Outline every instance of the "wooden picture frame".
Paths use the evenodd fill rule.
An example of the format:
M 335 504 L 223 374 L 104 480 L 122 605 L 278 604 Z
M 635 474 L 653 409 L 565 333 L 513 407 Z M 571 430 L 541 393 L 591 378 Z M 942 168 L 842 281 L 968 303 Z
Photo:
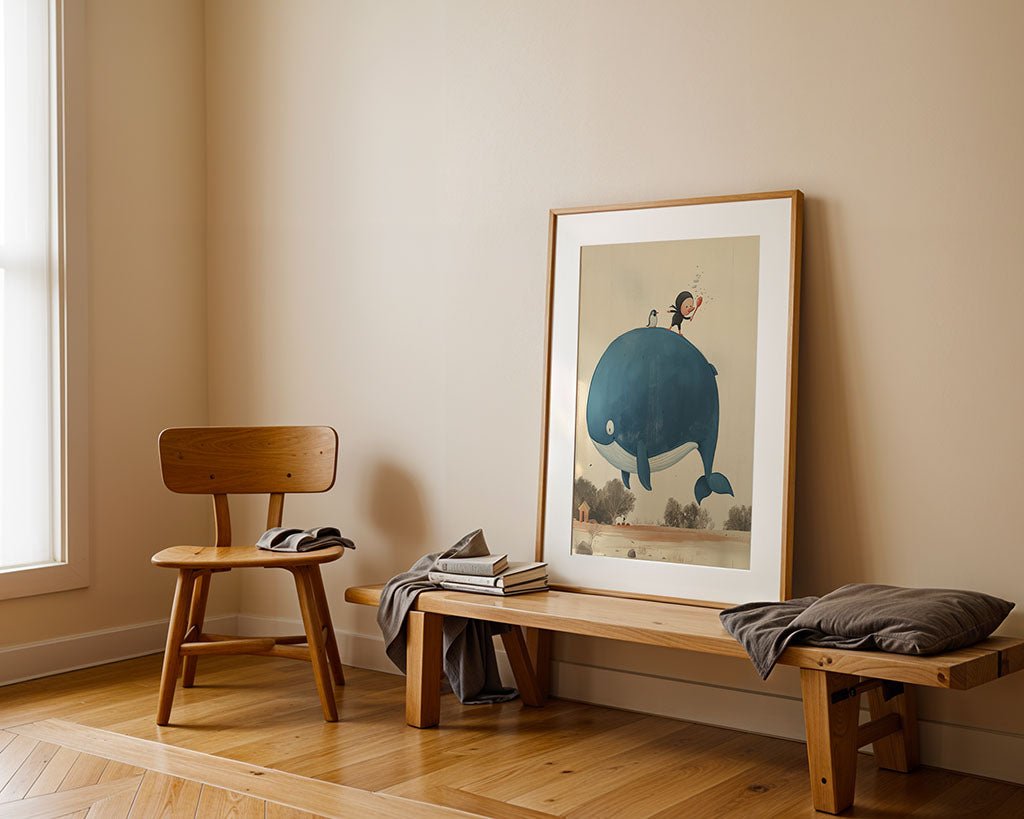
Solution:
M 788 600 L 791 578 L 800 271 L 803 193 L 794 190 L 773 192 L 559 209 L 550 212 L 543 419 L 536 559 L 548 563 L 552 589 L 723 607 L 758 600 Z

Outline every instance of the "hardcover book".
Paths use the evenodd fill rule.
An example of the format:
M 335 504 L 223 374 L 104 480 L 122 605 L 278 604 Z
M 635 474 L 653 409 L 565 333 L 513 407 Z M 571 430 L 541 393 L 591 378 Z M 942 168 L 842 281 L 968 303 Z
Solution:
M 447 590 L 477 593 L 499 596 L 507 596 L 529 592 L 548 591 L 546 578 L 508 587 L 486 586 L 446 581 L 441 584 L 442 588 Z
M 493 577 L 505 570 L 508 564 L 507 555 L 502 554 L 465 558 L 453 558 L 439 559 L 435 565 L 435 571 L 443 572 L 461 575 L 469 575 Z

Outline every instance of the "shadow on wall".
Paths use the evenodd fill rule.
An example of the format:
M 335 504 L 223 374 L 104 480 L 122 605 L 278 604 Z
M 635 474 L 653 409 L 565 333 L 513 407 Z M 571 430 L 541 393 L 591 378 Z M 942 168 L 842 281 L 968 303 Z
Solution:
M 388 577 L 409 567 L 417 558 L 432 550 L 431 531 L 424 502 L 424 493 L 418 480 L 400 465 L 389 461 L 382 461 L 372 467 L 368 483 L 369 497 L 366 505 L 372 523 L 387 544 L 387 549 L 374 550 L 374 555 L 382 557 L 387 564 L 373 567 L 376 574 L 382 577 Z
M 802 257 L 794 543 L 793 550 L 793 596 L 820 595 L 849 582 L 864 582 L 869 567 L 864 565 L 862 489 L 857 485 L 858 455 L 853 437 L 850 402 L 855 392 L 849 367 L 856 354 L 843 346 L 837 282 L 849 281 L 856 272 L 843 269 L 834 260 L 848 257 L 837 244 L 835 204 L 808 197 L 805 201 L 805 237 Z

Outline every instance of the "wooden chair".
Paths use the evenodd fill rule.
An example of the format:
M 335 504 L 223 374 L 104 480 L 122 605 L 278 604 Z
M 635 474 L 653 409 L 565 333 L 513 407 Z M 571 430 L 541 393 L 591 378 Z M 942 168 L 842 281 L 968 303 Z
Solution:
M 198 657 L 216 654 L 253 654 L 311 661 L 325 721 L 333 722 L 339 719 L 331 681 L 343 686 L 344 675 L 319 566 L 339 559 L 345 551 L 341 546 L 303 553 L 281 553 L 262 550 L 250 545 L 232 547 L 228 494 L 269 494 L 267 529 L 281 525 L 285 492 L 325 492 L 335 484 L 338 436 L 332 427 L 199 427 L 164 429 L 158 440 L 163 483 L 173 492 L 214 496 L 215 546 L 171 546 L 151 558 L 156 566 L 177 569 L 179 574 L 171 612 L 159 694 L 157 725 L 168 725 L 178 674 L 183 664 L 183 687 L 193 687 Z M 285 569 L 293 573 L 305 632 L 300 636 L 239 638 L 202 632 L 212 574 L 249 567 Z

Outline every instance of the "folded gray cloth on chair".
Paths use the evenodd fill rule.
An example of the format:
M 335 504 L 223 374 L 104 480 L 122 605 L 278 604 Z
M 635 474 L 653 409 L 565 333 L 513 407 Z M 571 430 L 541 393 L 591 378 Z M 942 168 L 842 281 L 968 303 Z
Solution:
M 503 687 L 499 675 L 492 637 L 507 632 L 510 627 L 506 625 L 450 616 L 443 616 L 443 668 L 454 693 L 463 704 L 484 704 L 508 701 L 519 695 L 516 689 Z M 429 554 L 419 559 L 408 571 L 394 577 L 386 583 L 382 591 L 377 619 L 385 641 L 387 655 L 400 670 L 406 672 L 406 617 L 421 592 L 438 589 L 437 585 L 428 580 L 428 575 L 439 559 L 483 556 L 489 554 L 482 530 L 478 529 L 467 535 L 445 552 Z

